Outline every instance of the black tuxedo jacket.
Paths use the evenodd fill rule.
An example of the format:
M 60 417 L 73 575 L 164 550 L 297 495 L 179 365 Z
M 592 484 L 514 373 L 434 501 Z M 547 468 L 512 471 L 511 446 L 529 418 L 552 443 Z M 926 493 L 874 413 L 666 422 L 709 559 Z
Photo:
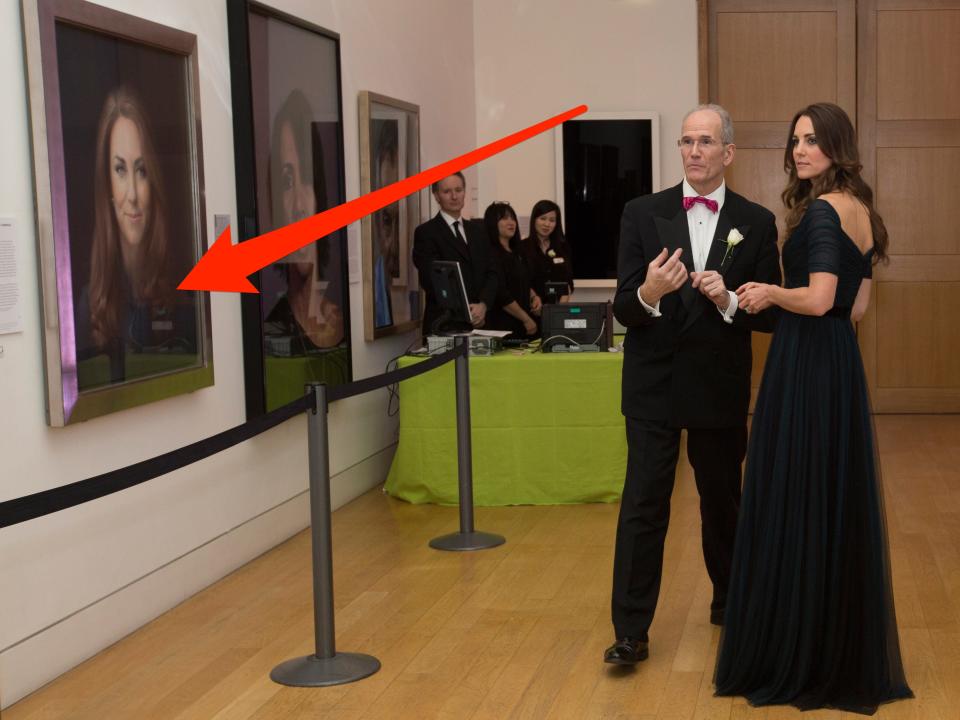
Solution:
M 431 325 L 442 313 L 437 304 L 431 279 L 431 263 L 435 260 L 456 261 L 460 263 L 467 294 L 470 303 L 485 302 L 488 311 L 494 308 L 498 291 L 498 270 L 491 253 L 490 244 L 483 223 L 478 220 L 465 220 L 461 227 L 467 240 L 466 245 L 455 236 L 439 213 L 435 217 L 417 227 L 414 234 L 413 261 L 418 271 L 421 286 L 425 292 L 426 300 L 422 328 L 423 335 L 429 334 Z
M 667 190 L 634 199 L 625 205 L 622 217 L 618 264 L 618 285 L 614 302 L 614 315 L 627 328 L 622 381 L 622 412 L 629 417 L 666 421 L 671 427 L 716 428 L 732 427 L 745 424 L 749 402 L 752 362 L 751 331 L 771 332 L 776 319 L 776 307 L 751 316 L 738 308 L 731 323 L 726 323 L 714 304 L 688 281 L 680 289 L 661 298 L 660 317 L 652 317 L 641 305 L 636 292 L 644 281 L 649 263 L 664 249 L 684 248 L 681 257 L 690 273 L 694 268 L 686 213 L 682 206 L 682 184 Z M 747 281 L 780 284 L 781 276 L 774 214 L 728 189 L 704 269 L 721 271 L 727 289 L 734 291 Z M 735 227 L 744 237 L 723 262 L 728 234 Z

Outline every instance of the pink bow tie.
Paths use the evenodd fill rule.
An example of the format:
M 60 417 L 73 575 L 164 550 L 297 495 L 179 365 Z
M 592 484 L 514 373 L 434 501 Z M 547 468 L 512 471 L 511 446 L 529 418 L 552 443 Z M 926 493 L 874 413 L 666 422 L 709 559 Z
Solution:
M 685 211 L 689 211 L 696 203 L 701 203 L 707 207 L 711 212 L 716 213 L 718 210 L 718 202 L 714 200 L 701 196 L 694 197 L 683 197 L 683 207 Z

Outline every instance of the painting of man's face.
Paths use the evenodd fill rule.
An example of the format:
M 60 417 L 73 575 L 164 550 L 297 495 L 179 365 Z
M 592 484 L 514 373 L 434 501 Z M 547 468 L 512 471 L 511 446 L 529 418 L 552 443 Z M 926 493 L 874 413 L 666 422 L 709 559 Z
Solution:
M 411 258 L 413 228 L 419 223 L 419 194 L 414 194 L 374 212 L 364 226 L 364 271 L 369 292 L 368 300 L 372 313 L 365 312 L 365 328 L 369 339 L 404 330 L 408 324 L 418 322 L 420 313 L 419 285 L 416 277 L 409 277 L 415 270 Z M 419 116 L 415 106 L 362 91 L 360 101 L 361 126 L 367 128 L 361 152 L 364 177 L 369 177 L 368 190 L 373 191 L 384 188 L 419 172 Z

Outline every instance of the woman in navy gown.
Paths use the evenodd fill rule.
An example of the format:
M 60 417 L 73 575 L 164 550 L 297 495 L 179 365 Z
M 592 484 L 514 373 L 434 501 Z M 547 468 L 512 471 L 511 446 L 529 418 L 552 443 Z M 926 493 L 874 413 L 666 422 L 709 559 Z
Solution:
M 872 191 L 861 178 L 855 132 L 845 112 L 834 104 L 820 103 L 802 109 L 793 119 L 784 162 L 790 180 L 783 194 L 788 238 L 783 248 L 784 287 L 748 283 L 737 290 L 740 310 L 752 313 L 776 304 L 781 310 L 766 363 L 752 426 L 729 593 L 715 676 L 717 695 L 743 695 L 754 705 L 791 704 L 803 709 L 827 707 L 871 715 L 881 703 L 912 696 L 903 672 L 896 624 L 881 483 L 866 382 L 853 324 L 863 316 L 869 300 L 873 264 L 886 259 L 887 231 L 872 204 Z

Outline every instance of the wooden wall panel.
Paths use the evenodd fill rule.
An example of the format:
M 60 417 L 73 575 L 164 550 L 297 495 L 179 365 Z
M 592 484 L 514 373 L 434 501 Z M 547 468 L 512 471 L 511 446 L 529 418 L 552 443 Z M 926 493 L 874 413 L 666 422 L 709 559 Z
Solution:
M 751 386 L 754 396 L 751 400 L 755 401 L 755 395 L 761 381 L 766 357 L 769 349 L 772 338 L 772 334 L 754 332 L 752 335 L 752 369 Z
M 877 115 L 879 120 L 909 119 L 924 120 L 960 118 L 960 94 L 957 90 L 960 76 L 960 9 L 921 10 L 908 9 L 911 3 L 904 1 L 902 9 L 877 11 L 877 46 L 883 49 L 877 56 Z
M 960 234 L 957 221 L 957 171 L 960 166 L 960 148 L 877 147 L 876 156 L 877 177 L 875 191 L 877 208 L 885 220 L 890 236 L 890 252 L 894 255 L 921 254 L 960 254 Z
M 825 100 L 836 102 L 855 116 L 856 83 L 855 72 L 855 0 L 698 0 L 701 102 L 718 102 L 730 112 L 735 122 L 736 155 L 726 179 L 732 189 L 775 213 L 782 244 L 785 214 L 780 195 L 786 182 L 782 158 L 791 119 L 798 109 L 809 103 Z M 755 332 L 753 339 L 753 390 L 757 393 L 771 336 Z
M 878 342 L 878 388 L 960 388 L 960 333 L 957 328 L 957 319 L 960 315 L 960 282 L 881 282 L 877 288 Z
M 960 316 L 960 231 L 955 216 L 960 133 L 960 0 L 698 0 L 700 22 L 701 102 L 718 102 L 730 110 L 736 125 L 737 156 L 727 178 L 732 188 L 774 210 L 783 232 L 780 193 L 783 189 L 782 152 L 790 118 L 798 108 L 813 101 L 834 101 L 846 110 L 857 128 L 864 178 L 875 190 L 877 207 L 886 220 L 890 237 L 890 264 L 875 267 L 872 305 L 856 329 L 876 412 L 960 412 L 960 330 L 955 319 Z M 765 353 L 766 338 L 755 339 L 756 382 Z
M 724 12 L 717 17 L 718 93 L 719 101 L 737 121 L 765 121 L 789 119 L 803 105 L 822 100 L 837 101 L 837 21 L 835 12 Z
M 738 147 L 732 164 L 728 170 L 726 179 L 731 189 L 770 210 L 774 213 L 777 219 L 777 226 L 781 236 L 784 231 L 784 218 L 785 212 L 780 195 L 785 184 L 786 175 L 783 169 L 783 149 L 755 149 Z
M 890 236 L 890 264 L 875 269 L 875 306 L 860 325 L 861 347 L 876 412 L 960 412 L 960 337 L 956 321 L 960 307 L 960 239 L 955 218 L 956 169 L 960 160 L 960 63 L 957 39 L 960 35 L 960 0 L 858 0 L 858 131 L 865 178 L 875 188 L 878 209 L 885 218 Z

